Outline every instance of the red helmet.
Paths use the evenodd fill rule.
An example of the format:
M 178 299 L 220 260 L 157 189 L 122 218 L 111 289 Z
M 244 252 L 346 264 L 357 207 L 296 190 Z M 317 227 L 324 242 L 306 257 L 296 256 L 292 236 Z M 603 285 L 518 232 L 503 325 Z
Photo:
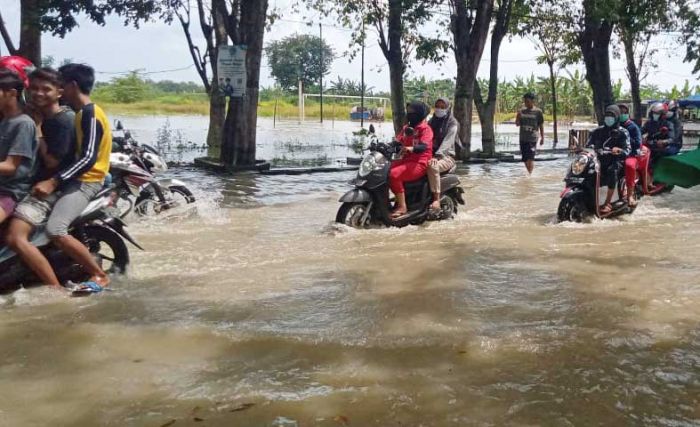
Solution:
M 10 70 L 18 74 L 20 78 L 24 83 L 26 89 L 29 85 L 29 80 L 28 76 L 35 68 L 31 61 L 25 58 L 18 56 L 4 56 L 0 58 L 0 68 L 5 68 Z

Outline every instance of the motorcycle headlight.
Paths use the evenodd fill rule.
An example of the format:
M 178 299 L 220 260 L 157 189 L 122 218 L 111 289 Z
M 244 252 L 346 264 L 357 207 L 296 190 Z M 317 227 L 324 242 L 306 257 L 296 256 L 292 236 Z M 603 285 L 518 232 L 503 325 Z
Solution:
M 572 161 L 571 167 L 571 171 L 574 175 L 578 175 L 582 174 L 585 170 L 589 160 L 587 156 L 583 155 L 580 155 Z
M 374 171 L 383 168 L 387 160 L 380 153 L 374 152 L 375 153 L 370 153 L 365 156 L 361 164 L 358 172 L 360 177 L 365 177 Z

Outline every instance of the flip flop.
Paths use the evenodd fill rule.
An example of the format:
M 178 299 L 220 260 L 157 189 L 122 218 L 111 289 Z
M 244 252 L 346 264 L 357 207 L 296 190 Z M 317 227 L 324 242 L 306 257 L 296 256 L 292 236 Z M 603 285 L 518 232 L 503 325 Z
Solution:
M 611 213 L 612 213 L 612 207 L 610 204 L 606 204 L 600 208 L 600 214 L 603 215 L 607 215 Z
M 86 296 L 92 294 L 99 293 L 108 289 L 104 287 L 93 281 L 87 281 L 79 284 L 72 289 L 71 295 L 75 297 Z

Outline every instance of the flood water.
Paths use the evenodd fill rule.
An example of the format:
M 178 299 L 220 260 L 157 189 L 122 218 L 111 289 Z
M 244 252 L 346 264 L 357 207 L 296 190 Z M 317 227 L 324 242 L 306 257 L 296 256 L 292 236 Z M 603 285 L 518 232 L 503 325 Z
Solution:
M 455 220 L 405 228 L 357 231 L 332 223 L 351 172 L 295 176 L 241 175 L 223 178 L 185 167 L 170 172 L 188 182 L 199 199 L 194 211 L 130 223 L 130 230 L 146 249 L 145 253 L 133 248 L 130 274 L 115 280 L 113 292 L 75 300 L 38 287 L 0 297 L 0 424 L 4 426 L 344 426 L 635 425 L 700 426 L 700 191 L 678 189 L 664 196 L 643 199 L 633 217 L 582 224 L 555 224 L 554 218 L 567 160 L 539 163 L 531 178 L 520 164 L 476 165 L 458 171 L 468 200 Z

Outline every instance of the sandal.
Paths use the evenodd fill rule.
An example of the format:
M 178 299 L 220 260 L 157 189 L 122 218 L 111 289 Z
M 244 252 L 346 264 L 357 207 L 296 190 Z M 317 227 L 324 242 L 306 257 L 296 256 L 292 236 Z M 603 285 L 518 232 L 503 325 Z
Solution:
M 77 284 L 71 282 L 67 283 L 66 287 L 71 291 L 71 296 L 77 297 L 90 295 L 91 294 L 99 293 L 108 289 L 93 281 L 88 281 Z
M 612 211 L 612 206 L 610 203 L 606 203 L 606 204 L 600 207 L 600 214 L 602 215 L 606 215 L 611 213 Z
M 391 217 L 393 219 L 399 218 L 407 214 L 407 211 L 402 211 L 396 210 L 392 212 Z

